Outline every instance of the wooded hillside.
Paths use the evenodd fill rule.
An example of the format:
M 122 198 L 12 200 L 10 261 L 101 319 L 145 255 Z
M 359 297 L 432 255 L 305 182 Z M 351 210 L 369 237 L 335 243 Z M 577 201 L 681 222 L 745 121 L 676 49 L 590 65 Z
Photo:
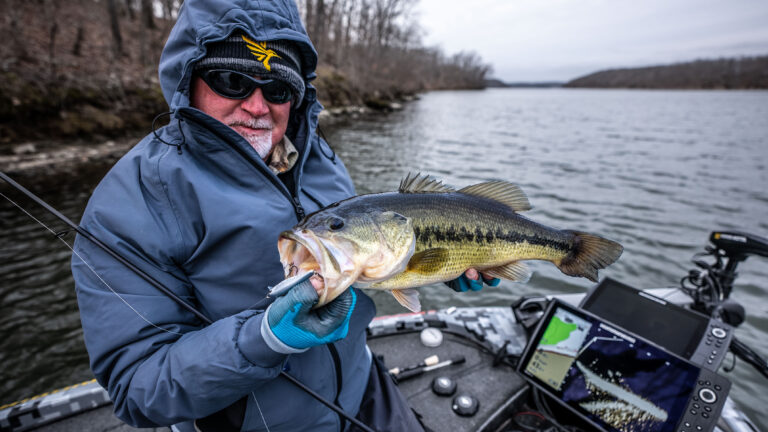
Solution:
M 181 6 L 181 0 L 2 0 L 0 4 L 0 121 L 0 145 L 26 139 L 102 136 L 115 136 L 134 130 L 148 131 L 153 117 L 167 108 L 158 85 L 157 66 L 162 48 Z M 317 85 L 321 102 L 327 107 L 367 104 L 373 107 L 385 105 L 393 99 L 425 90 L 449 88 L 481 88 L 490 69 L 474 52 L 447 56 L 437 49 L 421 46 L 419 26 L 411 13 L 418 0 L 298 0 L 306 27 L 320 54 Z
M 618 88 L 686 89 L 768 89 L 768 56 L 729 59 L 705 60 L 661 66 L 607 70 L 594 73 L 572 80 L 563 86 L 567 87 Z

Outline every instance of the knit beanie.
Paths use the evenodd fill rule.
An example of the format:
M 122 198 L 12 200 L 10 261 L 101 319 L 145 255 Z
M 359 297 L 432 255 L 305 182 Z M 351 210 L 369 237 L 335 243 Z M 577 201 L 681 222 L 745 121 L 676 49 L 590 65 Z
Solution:
M 305 86 L 301 73 L 301 65 L 298 48 L 287 41 L 255 41 L 240 33 L 235 33 L 223 41 L 208 44 L 206 56 L 197 62 L 195 66 L 195 71 L 201 71 L 215 69 L 227 69 L 266 79 L 276 79 L 287 83 L 293 91 L 296 103 L 300 103 L 303 99 Z

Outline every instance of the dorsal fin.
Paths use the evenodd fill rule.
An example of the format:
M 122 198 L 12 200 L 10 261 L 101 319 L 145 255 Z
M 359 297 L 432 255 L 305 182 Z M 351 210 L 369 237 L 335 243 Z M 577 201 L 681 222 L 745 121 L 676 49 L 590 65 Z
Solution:
M 460 193 L 488 198 L 503 204 L 509 207 L 514 211 L 518 212 L 530 210 L 531 206 L 525 193 L 516 185 L 503 181 L 491 181 L 468 186 L 457 191 Z
M 440 193 L 455 192 L 455 189 L 449 186 L 445 185 L 439 180 L 435 179 L 428 175 L 423 175 L 419 172 L 413 176 L 413 178 L 410 173 L 400 182 L 399 193 Z

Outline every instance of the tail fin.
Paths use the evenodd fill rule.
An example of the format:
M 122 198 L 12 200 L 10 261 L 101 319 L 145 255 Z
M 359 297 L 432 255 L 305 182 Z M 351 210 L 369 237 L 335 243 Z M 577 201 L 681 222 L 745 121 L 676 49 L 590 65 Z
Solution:
M 566 257 L 562 259 L 558 267 L 563 273 L 572 276 L 585 277 L 594 282 L 597 282 L 598 274 L 598 270 L 602 269 L 615 262 L 623 252 L 623 248 L 619 243 L 609 240 L 587 233 L 575 231 L 570 231 L 575 237 L 574 246 L 572 250 Z

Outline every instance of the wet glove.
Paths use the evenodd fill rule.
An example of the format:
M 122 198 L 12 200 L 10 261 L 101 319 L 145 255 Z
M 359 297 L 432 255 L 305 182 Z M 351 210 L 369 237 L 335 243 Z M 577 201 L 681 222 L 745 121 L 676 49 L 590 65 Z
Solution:
M 289 278 L 280 283 L 270 292 L 270 296 L 278 297 L 266 310 L 261 326 L 261 332 L 267 345 L 275 351 L 286 354 L 303 352 L 311 347 L 331 343 L 347 336 L 350 318 L 356 303 L 356 295 L 352 289 L 347 290 L 331 302 L 317 309 L 311 309 L 318 300 L 318 296 L 309 279 L 315 272 L 310 272 L 303 275 Z
M 489 286 L 498 286 L 501 280 L 497 278 L 492 278 L 490 279 L 486 278 L 480 273 L 481 280 L 474 280 L 467 277 L 465 272 L 460 277 L 444 283 L 457 292 L 480 291 L 483 287 L 483 282 Z

